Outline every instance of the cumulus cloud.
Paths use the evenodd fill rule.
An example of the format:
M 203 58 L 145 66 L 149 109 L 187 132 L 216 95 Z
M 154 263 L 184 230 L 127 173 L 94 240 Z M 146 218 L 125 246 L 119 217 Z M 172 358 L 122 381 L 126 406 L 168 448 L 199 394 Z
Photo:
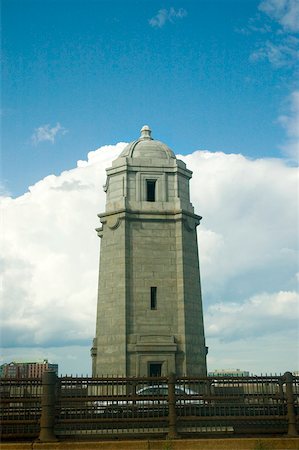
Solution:
M 102 187 L 104 183 L 106 161 L 116 157 L 123 145 L 101 148 L 101 158 L 97 159 L 92 151 L 86 163 L 79 162 L 77 168 L 64 172 L 59 176 L 50 175 L 29 188 L 29 192 L 15 199 L 6 196 L 1 199 L 1 207 L 3 211 L 4 233 L 2 237 L 2 262 L 3 284 L 1 316 L 2 346 L 51 345 L 80 344 L 89 342 L 93 331 L 91 322 L 95 312 L 95 288 L 97 284 L 98 240 L 94 228 L 98 226 L 96 214 L 104 208 L 104 193 Z
M 32 142 L 36 145 L 42 142 L 47 141 L 54 143 L 56 138 L 59 134 L 63 135 L 67 133 L 67 130 L 58 123 L 57 122 L 56 126 L 52 127 L 48 124 L 43 125 L 35 129 L 35 130 L 31 137 Z
M 287 155 L 293 159 L 298 162 L 299 158 L 299 91 L 293 91 L 288 100 L 289 109 L 289 113 L 284 115 L 279 115 L 278 122 L 285 128 L 288 139 L 286 143 L 281 147 Z
M 262 339 L 266 348 L 270 349 L 274 331 L 285 342 L 285 336 L 292 328 L 294 334 L 295 296 L 297 263 L 297 197 L 297 169 L 286 165 L 282 160 L 249 160 L 241 155 L 198 151 L 182 157 L 193 172 L 191 194 L 195 211 L 204 217 L 198 230 L 204 304 L 210 357 L 213 363 L 223 340 L 237 347 L 243 339 L 250 339 L 252 347 L 256 342 L 256 351 L 268 351 L 258 348 L 258 339 Z M 22 349 L 34 348 L 41 353 L 43 348 L 51 349 L 49 354 L 62 358 L 62 348 L 74 357 L 85 348 L 87 360 L 77 369 L 84 372 L 90 365 L 89 350 L 95 330 L 96 299 L 99 249 L 100 242 L 94 230 L 98 225 L 97 213 L 105 210 L 105 195 L 102 187 L 105 183 L 105 170 L 124 148 L 124 142 L 113 146 L 106 146 L 89 153 L 87 160 L 78 161 L 77 167 L 58 176 L 50 175 L 29 188 L 27 193 L 15 199 L 6 196 L 1 199 L 4 222 L 1 265 L 3 276 L 3 288 L 0 321 L 2 333 L 2 343 L 6 356 Z
M 267 14 L 271 18 L 276 21 L 278 21 L 285 31 L 295 32 L 299 32 L 299 4 L 297 0 L 263 0 L 259 6 L 259 10 Z
M 184 8 L 180 8 L 176 10 L 172 6 L 169 10 L 167 9 L 163 9 L 159 10 L 157 14 L 149 20 L 149 24 L 153 27 L 156 28 L 161 28 L 168 22 L 173 23 L 177 19 L 181 19 L 187 16 L 187 12 Z
M 292 329 L 298 329 L 299 306 L 299 296 L 297 292 L 291 291 L 282 291 L 271 294 L 267 293 L 258 294 L 242 302 L 222 302 L 213 304 L 208 308 L 206 316 L 206 333 L 207 337 L 220 337 L 220 339 L 225 341 L 238 340 L 246 338 L 255 338 L 263 335 L 277 333 Z M 265 333 L 265 326 L 267 329 Z
M 203 278 L 206 301 L 217 302 L 220 298 L 230 301 L 237 296 L 244 299 L 252 296 L 259 290 L 272 292 L 296 288 L 294 272 L 296 266 L 297 232 L 298 221 L 297 216 L 297 202 L 298 172 L 296 168 L 287 166 L 281 159 L 264 159 L 250 160 L 241 155 L 205 152 L 201 151 L 181 157 L 193 172 L 191 187 L 192 200 L 198 213 L 203 216 L 202 225 L 198 228 Z

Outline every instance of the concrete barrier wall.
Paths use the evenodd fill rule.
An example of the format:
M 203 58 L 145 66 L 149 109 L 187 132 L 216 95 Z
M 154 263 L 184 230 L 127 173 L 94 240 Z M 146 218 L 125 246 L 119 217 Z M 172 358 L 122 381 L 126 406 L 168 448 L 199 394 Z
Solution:
M 0 443 L 0 450 L 299 450 L 299 438 L 243 438 L 241 439 L 197 439 L 183 440 L 179 439 L 175 440 L 150 440 L 118 441 L 82 442 L 64 442 L 42 443 L 35 442 L 21 443 Z

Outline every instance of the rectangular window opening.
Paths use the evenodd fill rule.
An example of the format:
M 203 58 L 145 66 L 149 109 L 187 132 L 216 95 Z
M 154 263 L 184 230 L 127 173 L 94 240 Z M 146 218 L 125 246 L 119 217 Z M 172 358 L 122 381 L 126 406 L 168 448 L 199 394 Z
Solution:
M 156 180 L 146 180 L 147 197 L 147 201 L 154 202 L 155 202 L 155 196 Z
M 151 309 L 153 310 L 157 309 L 157 287 L 151 287 Z
M 162 363 L 149 363 L 148 373 L 149 377 L 161 377 L 162 369 Z

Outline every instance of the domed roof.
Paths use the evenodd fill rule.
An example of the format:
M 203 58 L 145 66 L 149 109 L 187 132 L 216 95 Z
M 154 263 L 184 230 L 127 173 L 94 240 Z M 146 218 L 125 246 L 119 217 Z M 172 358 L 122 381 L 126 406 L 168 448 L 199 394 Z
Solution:
M 119 157 L 140 158 L 154 158 L 163 159 L 176 158 L 172 150 L 165 144 L 157 140 L 154 140 L 151 136 L 151 131 L 148 125 L 144 125 L 141 130 L 141 134 L 140 138 L 130 143 L 126 146 L 122 152 Z

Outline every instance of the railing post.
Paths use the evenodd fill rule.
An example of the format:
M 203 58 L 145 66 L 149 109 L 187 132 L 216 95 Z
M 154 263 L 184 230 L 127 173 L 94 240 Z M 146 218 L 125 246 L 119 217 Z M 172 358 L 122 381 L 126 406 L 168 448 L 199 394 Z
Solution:
M 177 419 L 176 414 L 176 401 L 175 386 L 176 380 L 175 373 L 174 375 L 173 373 L 169 375 L 168 382 L 168 415 L 169 421 L 168 438 L 170 439 L 174 439 L 178 437 L 176 426 Z
M 41 411 L 40 428 L 40 432 L 38 440 L 41 442 L 47 442 L 58 441 L 54 433 L 55 419 L 56 382 L 57 380 L 56 373 L 52 371 L 45 371 L 42 376 L 42 386 L 43 390 L 42 392 Z
M 288 430 L 287 435 L 290 436 L 297 436 L 298 434 L 296 427 L 296 416 L 294 404 L 293 382 L 293 376 L 291 372 L 286 372 L 284 375 L 285 382 L 286 386 L 286 390 L 287 412 Z

